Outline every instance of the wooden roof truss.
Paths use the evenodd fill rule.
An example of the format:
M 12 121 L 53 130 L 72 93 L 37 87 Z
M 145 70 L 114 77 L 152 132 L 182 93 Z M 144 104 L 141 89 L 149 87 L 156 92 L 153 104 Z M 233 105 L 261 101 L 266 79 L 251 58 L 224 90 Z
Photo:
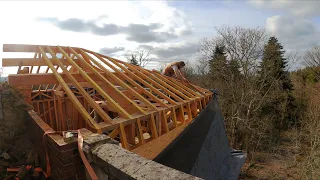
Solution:
M 86 49 L 81 48 L 57 46 L 31 45 L 5 44 L 3 47 L 3 52 L 12 52 L 33 53 L 33 57 L 27 58 L 3 58 L 2 63 L 3 67 L 18 67 L 17 74 L 12 74 L 8 76 L 8 81 L 11 86 L 18 87 L 27 87 L 31 89 L 32 97 L 32 101 L 36 102 L 37 97 L 41 95 L 49 100 L 55 98 L 50 92 L 70 99 L 75 108 L 82 116 L 86 121 L 90 128 L 100 133 L 108 131 L 110 135 L 115 137 L 120 134 L 122 144 L 125 148 L 129 148 L 126 142 L 128 136 L 120 133 L 126 133 L 125 126 L 130 125 L 134 125 L 138 130 L 134 130 L 138 135 L 140 144 L 144 142 L 143 133 L 149 130 L 154 138 L 173 129 L 186 122 L 191 120 L 207 103 L 212 96 L 212 92 L 194 85 L 182 83 L 181 81 L 162 75 L 160 72 L 148 70 Z M 42 111 L 43 117 L 54 112 L 57 107 L 53 104 L 48 104 Z M 106 109 L 116 113 L 117 117 L 111 117 L 106 111 Z M 170 117 L 174 127 L 170 129 L 167 124 Z M 185 112 L 189 118 L 180 120 L 179 114 L 184 117 Z M 150 122 L 147 126 L 144 126 L 142 121 Z M 156 121 L 156 116 L 165 120 Z M 79 96 L 83 97 L 84 101 L 79 101 Z M 86 108 L 85 104 L 89 105 L 91 109 Z M 99 121 L 94 117 L 99 115 Z

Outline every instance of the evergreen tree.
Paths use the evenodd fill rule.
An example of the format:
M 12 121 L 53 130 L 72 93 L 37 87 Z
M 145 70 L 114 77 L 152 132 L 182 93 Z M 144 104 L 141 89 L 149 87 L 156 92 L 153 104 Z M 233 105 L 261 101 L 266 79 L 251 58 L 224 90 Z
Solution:
M 274 137 L 273 142 L 278 142 L 281 130 L 287 128 L 289 122 L 293 120 L 294 116 L 294 108 L 295 110 L 293 94 L 292 96 L 293 85 L 291 81 L 289 72 L 286 70 L 287 66 L 287 61 L 284 57 L 284 52 L 282 45 L 278 41 L 277 37 L 271 37 L 266 45 L 265 44 L 262 61 L 260 67 L 259 75 L 261 86 L 264 87 L 261 94 L 266 97 L 263 103 L 261 110 L 261 116 L 271 120 L 273 124 L 273 128 L 272 137 Z
M 264 48 L 263 58 L 260 67 L 261 69 L 259 73 L 260 74 L 261 82 L 262 83 L 267 85 L 266 88 L 270 87 L 272 83 L 275 79 L 279 79 L 281 81 L 283 90 L 293 91 L 293 85 L 289 76 L 289 74 L 287 70 L 286 71 L 287 66 L 287 62 L 285 58 L 283 57 L 285 52 L 282 45 L 278 42 L 277 38 L 273 36 L 269 40 L 267 44 Z
M 218 79 L 224 79 L 226 74 L 227 62 L 227 58 L 225 52 L 225 48 L 226 47 L 217 45 L 215 48 L 214 54 L 212 55 L 212 59 L 210 60 L 209 61 L 210 68 L 209 71 L 211 78 Z
M 232 59 L 232 60 L 229 61 L 228 66 L 229 72 L 232 77 L 233 82 L 234 81 L 238 81 L 241 77 L 241 74 L 239 68 L 240 70 L 240 66 L 237 60 Z

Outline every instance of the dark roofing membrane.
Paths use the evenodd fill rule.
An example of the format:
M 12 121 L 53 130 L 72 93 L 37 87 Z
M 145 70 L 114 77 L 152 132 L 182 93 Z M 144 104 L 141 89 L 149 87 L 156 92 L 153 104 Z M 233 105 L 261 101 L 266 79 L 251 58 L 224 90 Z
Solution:
M 205 179 L 237 179 L 241 169 L 246 159 L 246 154 L 240 151 L 235 150 L 229 147 L 224 121 L 218 103 L 216 93 L 208 104 L 189 126 L 164 150 L 153 160 L 156 162 L 192 175 Z

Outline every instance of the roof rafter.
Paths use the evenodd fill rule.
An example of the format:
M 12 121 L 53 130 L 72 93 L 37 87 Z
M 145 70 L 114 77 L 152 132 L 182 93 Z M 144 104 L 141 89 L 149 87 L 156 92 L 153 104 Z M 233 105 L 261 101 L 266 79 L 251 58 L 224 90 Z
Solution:
M 141 122 L 151 118 L 150 123 L 150 128 L 153 133 L 152 137 L 157 137 L 156 132 L 160 134 L 169 132 L 168 125 L 165 120 L 167 113 L 172 111 L 173 116 L 174 127 L 178 126 L 178 121 L 183 123 L 183 108 L 188 115 L 190 120 L 192 112 L 197 110 L 191 107 L 191 103 L 202 104 L 206 104 L 208 97 L 212 96 L 212 92 L 191 84 L 186 84 L 176 79 L 165 76 L 156 71 L 149 70 L 86 49 L 65 46 L 29 45 L 9 44 L 4 44 L 3 48 L 3 52 L 21 52 L 34 53 L 32 58 L 18 57 L 20 58 L 2 58 L 3 67 L 19 67 L 18 74 L 13 74 L 8 76 L 8 81 L 11 86 L 30 86 L 33 93 L 33 97 L 40 95 L 48 97 L 45 92 L 63 93 L 63 97 L 67 97 L 73 104 L 75 108 L 83 117 L 89 126 L 100 132 L 103 130 L 118 128 L 120 133 L 123 133 L 123 125 L 127 125 L 131 123 L 137 123 L 137 127 L 141 127 Z M 158 130 L 154 130 L 154 116 L 159 116 L 162 124 L 162 131 L 160 126 Z M 49 102 L 47 109 L 43 114 L 44 119 L 52 107 Z M 103 120 L 102 122 L 96 119 L 97 115 Z M 110 115 L 109 112 L 117 113 L 117 115 Z M 123 137 L 121 137 L 123 141 L 127 140 Z M 79 97 L 83 98 L 80 102 Z

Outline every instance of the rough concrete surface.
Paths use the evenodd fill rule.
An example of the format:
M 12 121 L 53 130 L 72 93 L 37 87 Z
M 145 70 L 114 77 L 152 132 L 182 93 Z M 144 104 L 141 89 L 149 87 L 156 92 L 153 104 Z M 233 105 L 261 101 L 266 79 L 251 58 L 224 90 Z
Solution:
M 108 179 L 139 179 L 144 180 L 157 179 L 161 180 L 172 179 L 201 179 L 165 166 L 155 162 L 142 157 L 134 153 L 124 149 L 118 145 L 113 141 L 108 141 L 109 137 L 102 135 L 91 135 L 92 141 L 89 136 L 84 139 L 84 145 L 86 145 L 86 142 L 90 143 L 99 144 L 90 148 L 90 153 L 93 157 L 92 158 L 92 163 L 94 164 L 95 170 L 98 176 L 103 177 L 104 180 L 108 174 Z M 105 143 L 101 143 L 103 144 L 97 142 L 99 139 Z M 99 168 L 96 169 L 98 164 Z
M 24 103 L 22 95 L 17 91 L 11 88 L 6 84 L 2 84 L 0 94 L 1 100 L 0 115 L 0 179 L 3 179 L 7 175 L 6 168 L 9 167 L 16 167 L 22 164 L 24 164 L 32 148 L 31 142 L 29 140 L 26 117 L 27 116 L 25 108 L 29 106 Z

